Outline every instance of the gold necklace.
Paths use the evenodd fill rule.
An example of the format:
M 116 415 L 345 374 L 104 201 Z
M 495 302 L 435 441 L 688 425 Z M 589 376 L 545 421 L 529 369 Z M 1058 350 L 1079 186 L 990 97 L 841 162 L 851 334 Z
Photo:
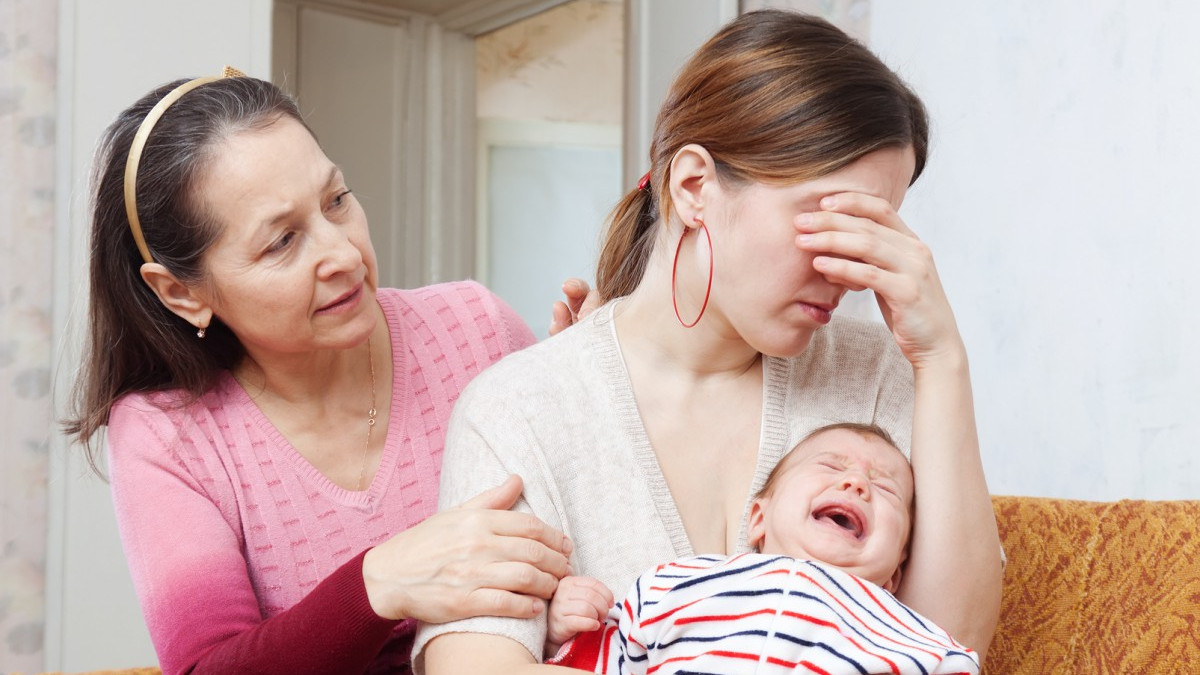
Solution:
M 376 423 L 377 412 L 376 401 L 376 382 L 374 361 L 370 338 L 367 340 L 369 364 L 371 381 L 371 406 L 368 413 L 366 441 L 365 441 L 360 472 L 357 485 L 357 491 L 361 492 L 364 488 L 363 484 L 369 456 L 369 451 L 372 434 L 373 429 Z

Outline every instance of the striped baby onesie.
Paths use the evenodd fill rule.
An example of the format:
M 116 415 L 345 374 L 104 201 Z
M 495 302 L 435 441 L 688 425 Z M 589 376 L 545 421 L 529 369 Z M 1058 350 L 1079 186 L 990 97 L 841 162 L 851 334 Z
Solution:
M 623 601 L 613 606 L 602 629 L 578 636 L 563 647 L 552 663 L 613 675 L 665 673 L 716 675 L 807 673 L 834 675 L 979 673 L 978 655 L 961 645 L 933 623 L 905 606 L 877 585 L 823 563 L 767 554 L 745 554 L 736 556 L 698 556 L 665 564 L 639 577 Z

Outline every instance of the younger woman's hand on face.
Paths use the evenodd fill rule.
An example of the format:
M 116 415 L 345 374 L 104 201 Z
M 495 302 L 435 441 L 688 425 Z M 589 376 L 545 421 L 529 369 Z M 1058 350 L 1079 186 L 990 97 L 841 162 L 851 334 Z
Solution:
M 947 354 L 961 354 L 963 348 L 952 310 L 941 283 L 929 248 L 910 230 L 887 200 L 862 193 L 845 192 L 824 197 L 819 204 L 822 210 L 797 216 L 795 223 L 798 232 L 796 244 L 799 248 L 814 255 L 813 267 L 829 281 L 854 290 L 870 289 L 874 292 L 886 322 L 905 356 L 916 368 L 931 363 Z
M 501 485 L 483 493 L 456 508 L 438 513 L 370 550 L 363 559 L 363 574 L 369 601 L 378 616 L 391 619 L 413 618 L 433 624 L 482 615 L 530 618 L 544 611 L 545 601 L 553 595 L 559 579 L 570 573 L 568 557 L 573 547 L 569 539 L 531 514 L 508 511 L 517 501 L 522 491 L 522 480 L 514 474 Z

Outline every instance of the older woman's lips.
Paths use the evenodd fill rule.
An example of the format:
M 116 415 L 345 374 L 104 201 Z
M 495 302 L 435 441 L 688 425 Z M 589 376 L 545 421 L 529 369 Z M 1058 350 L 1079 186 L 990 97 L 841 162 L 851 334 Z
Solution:
M 360 283 L 355 288 L 331 302 L 321 307 L 317 311 L 318 314 L 333 314 L 351 310 L 357 305 L 362 296 L 363 285 Z

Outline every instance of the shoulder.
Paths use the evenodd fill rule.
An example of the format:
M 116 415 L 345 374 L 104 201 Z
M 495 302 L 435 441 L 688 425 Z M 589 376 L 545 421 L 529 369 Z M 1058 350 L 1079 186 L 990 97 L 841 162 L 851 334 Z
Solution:
M 562 400 L 583 396 L 590 400 L 594 394 L 605 389 L 621 359 L 616 346 L 609 336 L 611 327 L 593 316 L 558 334 L 504 357 L 474 380 L 464 394 L 479 397 L 500 396 L 519 406 L 524 401 L 531 405 L 544 403 L 547 396 Z
M 110 413 L 107 431 L 108 457 L 115 481 L 120 471 L 147 464 L 162 468 L 170 465 L 173 470 L 211 472 L 213 467 L 206 466 L 220 461 L 219 455 L 232 427 L 247 425 L 251 414 L 246 405 L 230 394 L 231 376 L 225 376 L 208 392 L 196 399 L 181 390 L 129 393 L 115 403 Z
M 486 317 L 497 318 L 504 303 L 493 293 L 481 284 L 471 280 L 464 280 L 434 284 L 412 289 L 380 288 L 377 293 L 379 301 L 386 308 L 396 308 L 406 315 L 415 311 L 432 312 L 435 317 L 440 313 L 445 321 L 453 321 L 452 313 L 465 308 L 476 311 Z
M 497 357 L 532 344 L 535 340 L 533 334 L 512 308 L 500 298 L 478 282 L 468 280 L 435 284 L 414 289 L 379 289 L 377 296 L 392 329 L 409 330 L 424 334 L 428 340 L 447 337 L 487 347 Z
M 472 280 L 461 280 L 434 284 L 411 289 L 379 288 L 377 294 L 381 303 L 396 303 L 408 306 L 432 303 L 436 305 L 454 305 L 466 302 L 480 302 L 496 296 L 480 283 Z
M 186 409 L 199 403 L 190 400 L 186 392 L 176 390 L 155 392 L 134 392 L 121 397 L 111 408 L 107 428 L 107 437 L 110 448 L 114 445 L 140 445 L 151 438 L 165 444 L 178 434 L 180 416 L 186 416 Z

